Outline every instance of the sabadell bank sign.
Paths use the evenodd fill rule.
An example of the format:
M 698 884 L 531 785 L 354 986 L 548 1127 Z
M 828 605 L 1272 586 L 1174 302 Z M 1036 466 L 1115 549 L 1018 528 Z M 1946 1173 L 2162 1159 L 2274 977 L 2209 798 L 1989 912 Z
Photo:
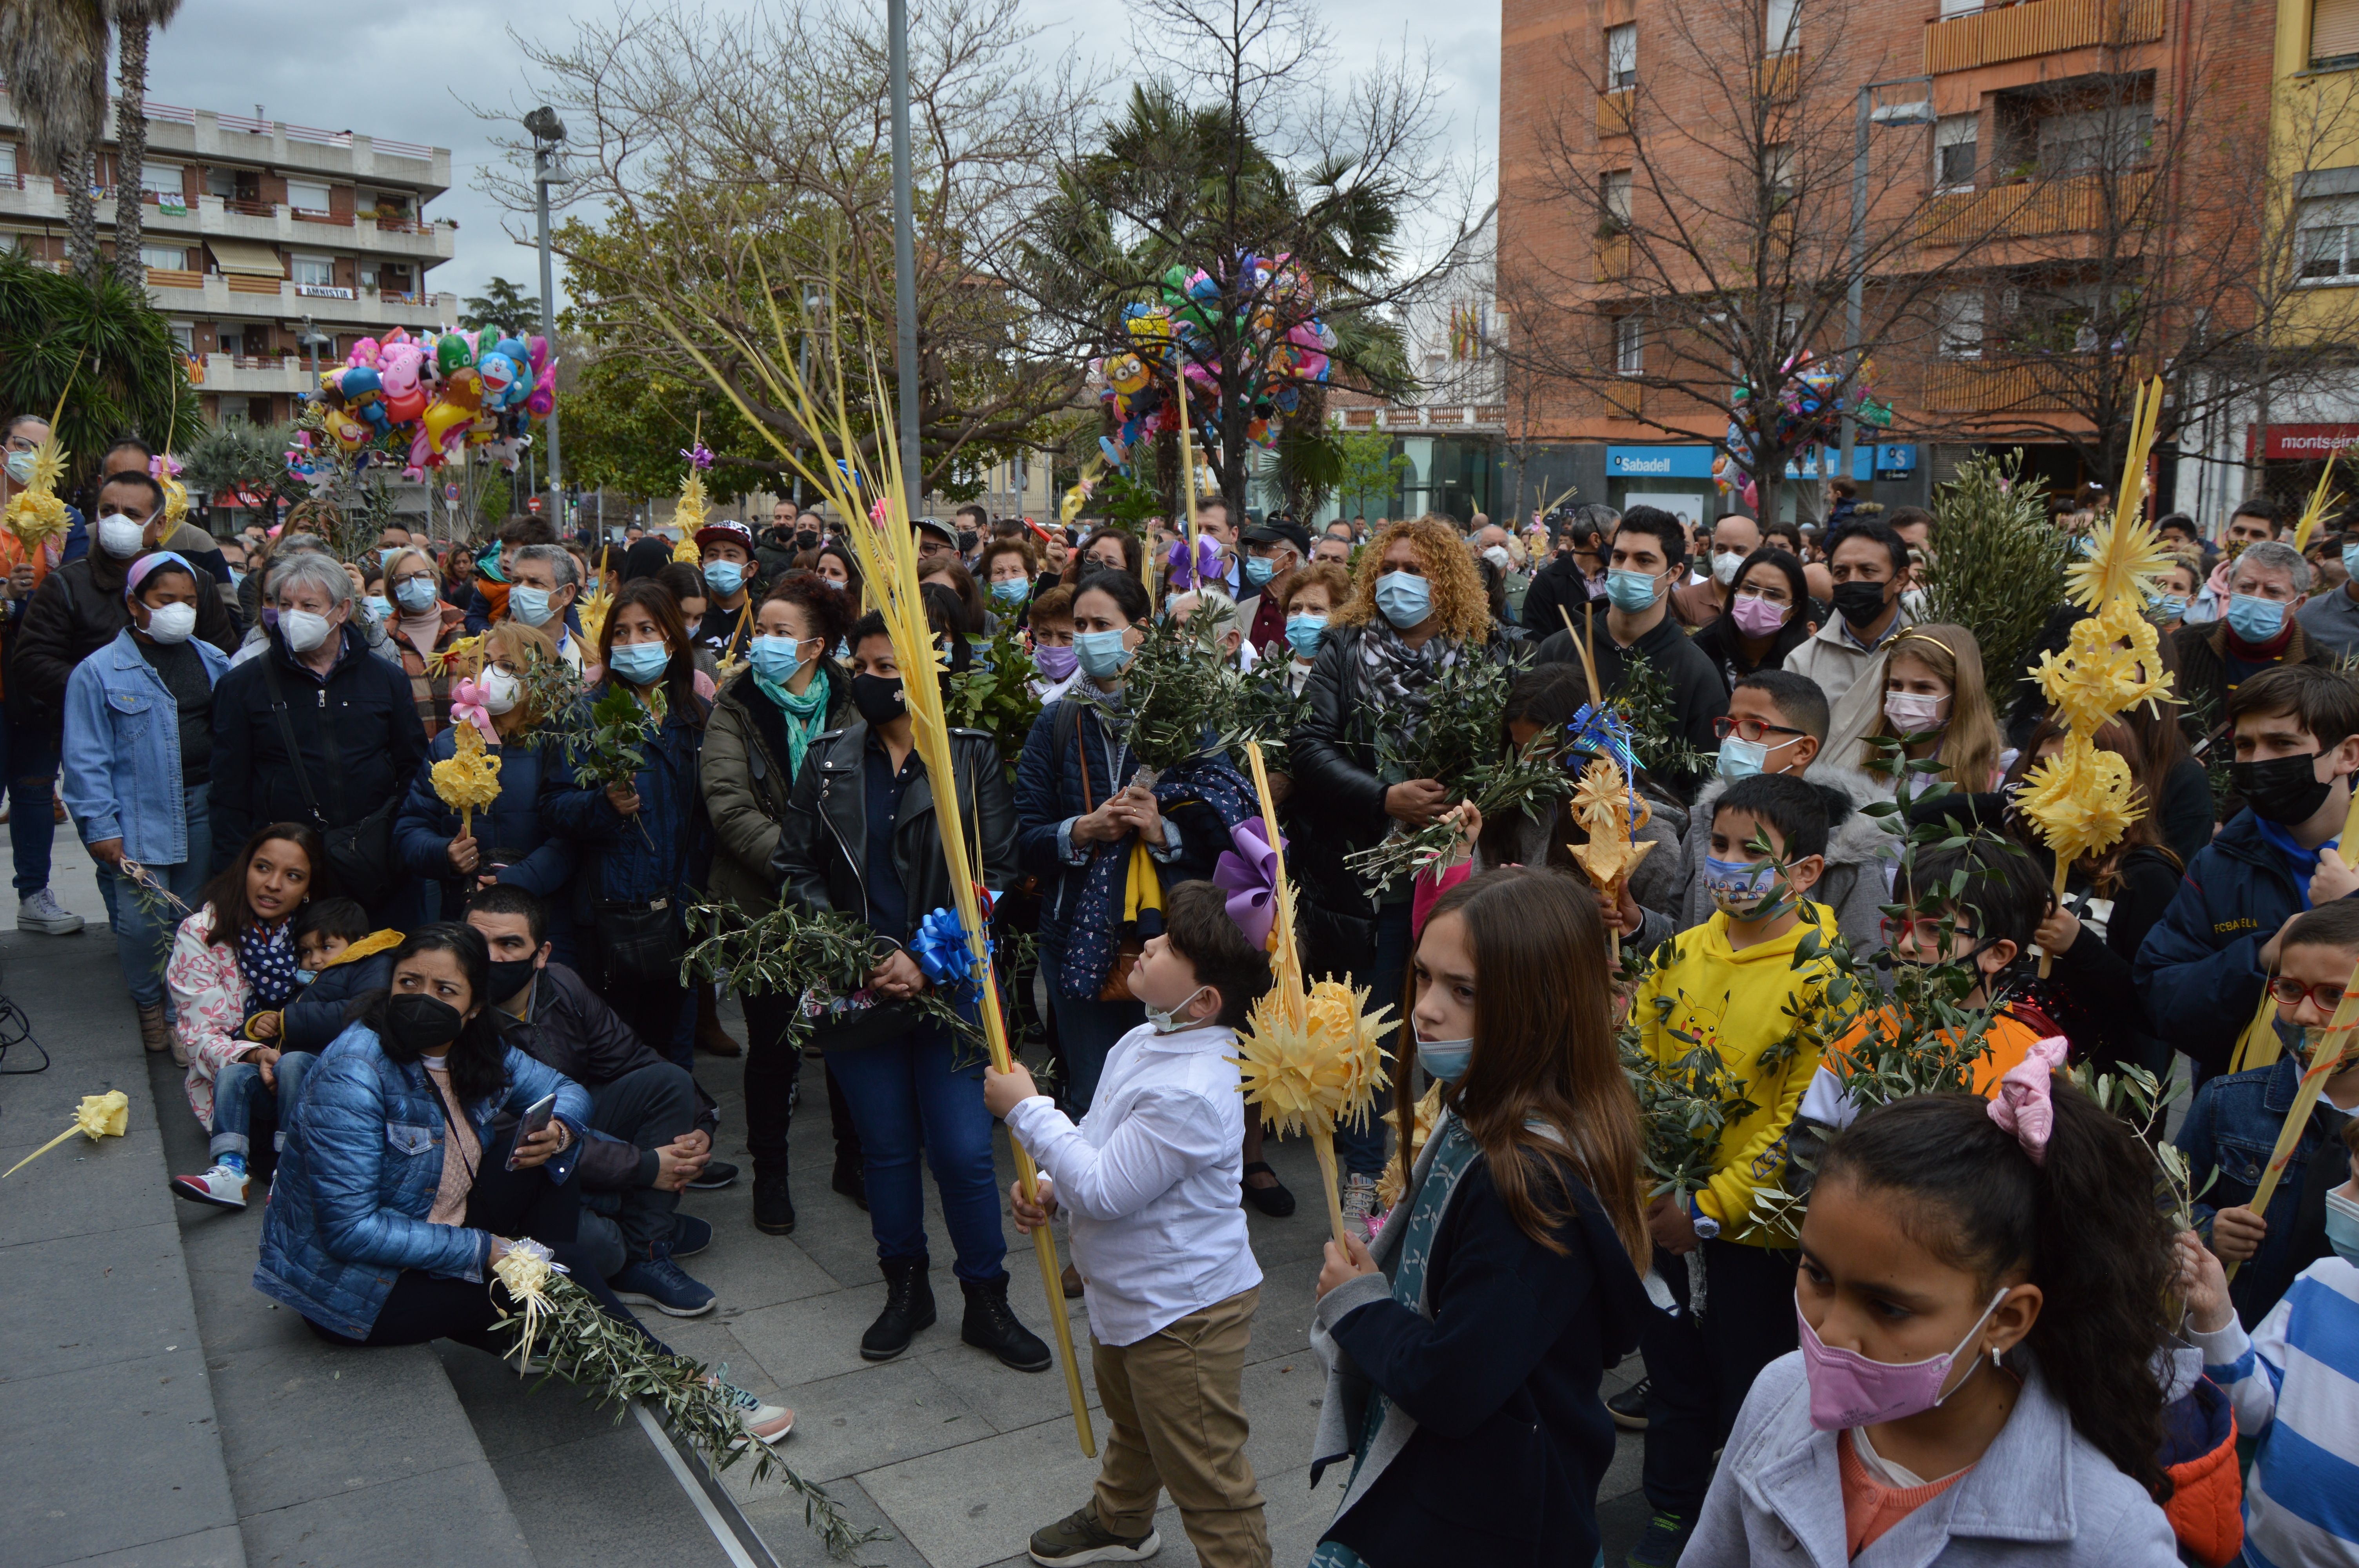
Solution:
M 1607 449 L 1607 473 L 1614 478 L 1663 478 L 1710 479 L 1714 449 L 1709 446 L 1609 446 Z

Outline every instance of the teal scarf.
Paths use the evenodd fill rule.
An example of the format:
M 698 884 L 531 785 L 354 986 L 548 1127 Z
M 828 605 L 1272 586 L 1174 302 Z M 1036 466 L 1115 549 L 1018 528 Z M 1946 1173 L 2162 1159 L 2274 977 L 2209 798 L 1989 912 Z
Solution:
M 785 717 L 784 730 L 789 752 L 789 776 L 799 776 L 810 743 L 824 730 L 829 687 L 824 672 L 817 672 L 804 693 L 800 696 L 749 669 L 749 673 L 758 689 L 780 708 Z

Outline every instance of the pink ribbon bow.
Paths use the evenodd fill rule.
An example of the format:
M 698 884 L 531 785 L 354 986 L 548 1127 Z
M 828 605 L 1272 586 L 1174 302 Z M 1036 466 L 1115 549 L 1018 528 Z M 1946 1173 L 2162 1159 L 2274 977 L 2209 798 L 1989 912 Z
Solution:
M 1271 846 L 1274 836 L 1264 819 L 1256 816 L 1231 829 L 1234 849 L 1219 855 L 1212 880 L 1226 895 L 1226 913 L 1256 950 L 1266 951 L 1276 915 L 1277 855 Z
M 485 700 L 486 693 L 479 682 L 468 677 L 460 677 L 451 687 L 451 719 L 453 723 L 466 722 L 474 724 L 488 743 L 498 744 L 499 738 Z
M 2042 1165 L 2054 1122 L 2051 1086 L 2053 1074 L 2063 1068 L 2068 1052 L 2068 1040 L 2058 1034 L 2033 1043 L 2024 1060 L 2006 1071 L 1988 1108 L 1991 1119 L 2014 1135 L 2035 1165 Z

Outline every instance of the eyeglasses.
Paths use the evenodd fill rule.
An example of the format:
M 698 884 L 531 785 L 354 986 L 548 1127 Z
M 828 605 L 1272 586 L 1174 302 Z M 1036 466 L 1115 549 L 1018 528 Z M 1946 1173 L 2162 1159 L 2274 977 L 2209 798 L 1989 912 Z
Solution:
M 1799 736 L 1807 732 L 1799 729 L 1768 723 L 1756 718 L 1723 715 L 1712 720 L 1715 739 L 1725 740 L 1733 734 L 1748 742 L 1758 743 L 1770 735 Z
M 1913 948 L 1921 952 L 1940 952 L 1945 950 L 1950 937 L 1962 933 L 1972 935 L 1970 929 L 1953 918 L 1920 916 L 1899 921 L 1886 915 L 1879 923 L 1881 939 L 1886 948 L 1898 949 L 1905 935 Z
M 2332 1011 L 2343 1000 L 2346 989 L 2343 983 L 2325 982 L 2311 986 L 2281 975 L 2269 980 L 2268 990 L 2274 1000 L 2286 1006 L 2298 1006 L 2307 996 L 2322 1011 Z

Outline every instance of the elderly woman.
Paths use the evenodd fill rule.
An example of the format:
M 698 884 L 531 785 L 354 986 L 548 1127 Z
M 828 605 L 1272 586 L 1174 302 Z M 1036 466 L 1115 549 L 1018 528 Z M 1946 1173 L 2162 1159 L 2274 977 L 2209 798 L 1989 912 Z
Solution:
M 383 606 L 382 622 L 391 650 L 408 678 L 423 731 L 430 741 L 448 727 L 450 673 L 438 667 L 438 656 L 465 634 L 463 611 L 440 598 L 438 576 L 431 559 L 423 551 L 405 546 L 389 551 L 382 571 L 386 603 Z
M 560 657 L 548 633 L 512 617 L 495 623 L 484 635 L 482 669 L 451 682 L 452 724 L 429 741 L 427 759 L 413 775 L 395 826 L 395 846 L 407 873 L 440 887 L 440 911 L 447 919 L 459 917 L 473 888 L 498 882 L 520 886 L 541 901 L 548 916 L 546 934 L 557 960 L 579 969 L 582 961 L 566 893 L 578 859 L 572 844 L 553 835 L 539 815 L 540 784 L 550 765 L 554 741 L 534 732 L 545 717 L 527 692 L 526 676 L 536 664 Z M 432 767 L 455 755 L 459 723 L 473 725 L 488 752 L 500 759 L 500 796 L 490 807 L 477 810 L 463 834 L 461 814 L 442 801 L 432 785 Z M 521 582 L 511 587 L 511 611 Z
M 269 574 L 266 602 L 277 612 L 265 652 L 231 670 L 214 689 L 214 745 L 210 798 L 217 860 L 261 823 L 299 820 L 321 831 L 340 891 L 362 903 L 381 924 L 392 914 L 402 876 L 392 851 L 392 824 L 402 793 L 426 754 L 426 739 L 409 681 L 397 666 L 370 654 L 356 625 L 350 578 L 332 557 L 308 552 L 278 558 Z
M 132 622 L 110 644 L 78 665 L 67 685 L 62 753 L 62 795 L 104 882 L 112 883 L 117 956 L 137 1012 L 143 1045 L 152 1053 L 170 1049 L 170 1009 L 161 978 L 171 931 L 167 896 L 124 887 L 125 861 L 140 866 L 168 898 L 191 906 L 212 863 L 207 799 L 212 736 L 212 688 L 229 666 L 225 654 L 192 635 L 201 587 L 193 568 L 177 554 L 157 552 L 131 564 L 125 590 Z

